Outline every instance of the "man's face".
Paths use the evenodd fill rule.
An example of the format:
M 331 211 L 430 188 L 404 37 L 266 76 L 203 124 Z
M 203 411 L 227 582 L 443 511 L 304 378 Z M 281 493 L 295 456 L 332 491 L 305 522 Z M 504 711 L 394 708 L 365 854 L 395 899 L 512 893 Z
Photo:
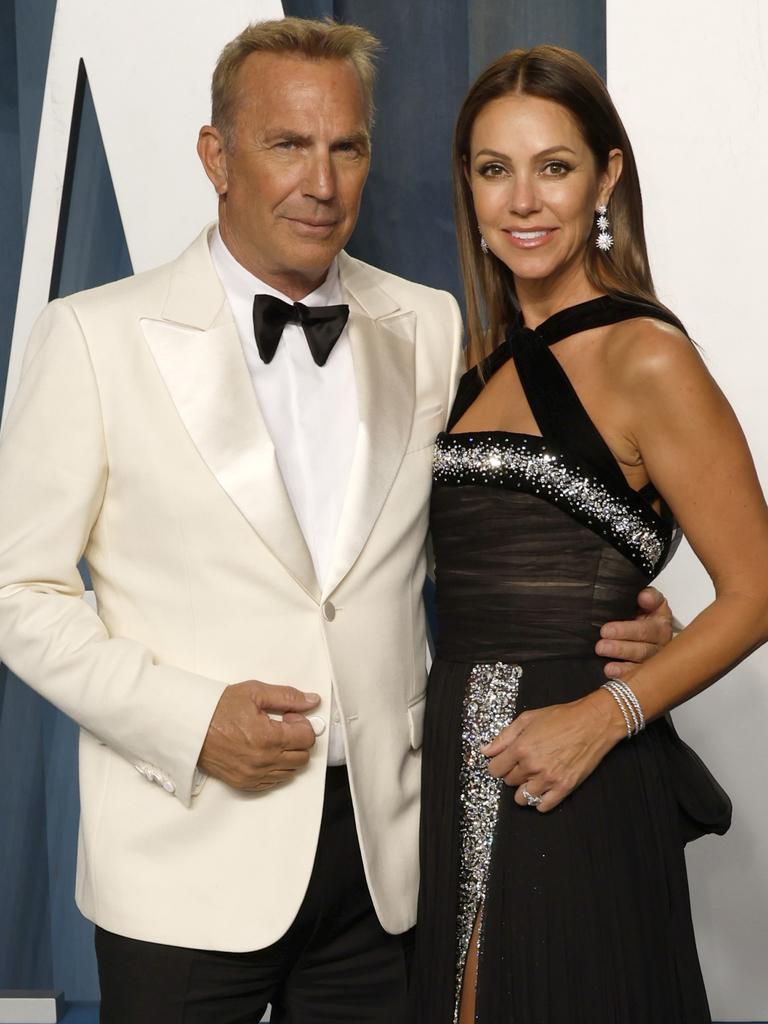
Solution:
M 363 186 L 369 169 L 370 149 L 362 92 L 357 74 L 349 61 L 254 53 L 245 60 L 238 73 L 234 131 L 229 148 L 224 145 L 215 129 L 202 129 L 199 150 L 207 171 L 220 193 L 220 227 L 223 239 L 238 261 L 267 283 L 295 299 L 301 299 L 321 283 L 332 260 L 349 239 L 357 219 Z

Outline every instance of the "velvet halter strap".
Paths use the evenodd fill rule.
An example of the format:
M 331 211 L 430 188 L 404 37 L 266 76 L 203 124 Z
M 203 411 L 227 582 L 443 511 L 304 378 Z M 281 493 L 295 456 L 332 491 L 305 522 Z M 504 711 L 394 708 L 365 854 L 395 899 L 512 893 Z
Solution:
M 624 297 L 602 296 L 559 311 L 533 329 L 526 327 L 520 314 L 508 330 L 505 340 L 482 365 L 482 376 L 476 367 L 462 378 L 448 428 L 451 429 L 480 393 L 484 384 L 509 358 L 513 359 L 529 407 L 543 437 L 555 447 L 566 450 L 598 472 L 607 481 L 626 487 L 625 478 L 612 452 L 593 423 L 561 365 L 550 348 L 560 341 L 579 333 L 631 319 L 649 317 L 680 327 L 679 322 L 667 311 L 645 302 Z M 658 496 L 651 483 L 638 492 L 649 502 Z

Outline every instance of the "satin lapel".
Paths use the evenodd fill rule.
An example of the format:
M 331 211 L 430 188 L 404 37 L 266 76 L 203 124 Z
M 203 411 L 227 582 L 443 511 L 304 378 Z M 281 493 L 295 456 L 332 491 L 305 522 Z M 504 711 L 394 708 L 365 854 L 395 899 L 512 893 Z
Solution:
M 142 319 L 142 327 L 150 349 L 178 413 L 195 446 L 215 478 L 266 545 L 310 596 L 319 601 L 320 590 L 308 549 L 283 482 L 272 443 L 257 402 L 236 328 L 209 261 L 207 265 L 216 285 L 218 314 L 211 324 L 211 308 L 199 297 L 212 289 L 209 274 L 183 274 L 184 291 L 191 295 L 186 309 L 193 312 L 185 317 L 183 296 L 179 295 L 182 274 L 175 277 L 164 312 L 164 319 Z
M 410 312 L 377 320 L 368 315 L 349 295 L 350 301 L 349 333 L 357 387 L 360 423 L 350 477 L 338 528 L 333 560 L 323 592 L 324 596 L 330 594 L 349 571 L 359 556 L 379 515 L 399 469 L 409 437 L 414 407 L 414 346 L 415 314 Z

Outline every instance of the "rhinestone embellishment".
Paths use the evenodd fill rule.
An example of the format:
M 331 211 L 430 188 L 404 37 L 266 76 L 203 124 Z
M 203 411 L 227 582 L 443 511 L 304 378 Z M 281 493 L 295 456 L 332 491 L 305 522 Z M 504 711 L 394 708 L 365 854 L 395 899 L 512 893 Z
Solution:
M 622 497 L 613 493 L 595 477 L 588 475 L 543 444 L 537 445 L 538 439 L 517 435 L 496 435 L 487 439 L 479 435 L 438 435 L 433 460 L 433 475 L 435 482 L 449 485 L 478 484 L 515 487 L 546 498 L 590 525 L 594 522 L 600 526 L 600 532 L 622 549 L 629 550 L 644 569 L 652 575 L 660 563 L 666 547 L 662 534 Z
M 469 676 L 464 698 L 462 725 L 462 762 L 459 786 L 460 812 L 460 866 L 457 935 L 456 992 L 453 1023 L 457 1023 L 464 968 L 478 912 L 482 913 L 500 797 L 504 785 L 503 780 L 494 778 L 487 771 L 489 760 L 478 751 L 513 720 L 516 712 L 519 684 L 522 673 L 521 666 L 499 662 L 495 664 L 479 664 L 474 666 Z M 478 933 L 478 955 L 481 949 Z
M 597 235 L 596 242 L 597 248 L 603 252 L 607 252 L 612 248 L 614 241 L 613 236 L 606 231 L 602 231 Z

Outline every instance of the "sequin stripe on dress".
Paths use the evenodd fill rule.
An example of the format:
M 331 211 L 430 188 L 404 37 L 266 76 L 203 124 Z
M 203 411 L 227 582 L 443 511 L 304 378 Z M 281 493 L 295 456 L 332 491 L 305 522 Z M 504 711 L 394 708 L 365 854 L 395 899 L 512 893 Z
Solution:
M 464 971 L 474 928 L 479 912 L 480 920 L 477 935 L 478 964 L 482 946 L 482 908 L 485 896 L 500 798 L 504 785 L 503 780 L 494 778 L 488 772 L 489 759 L 480 753 L 479 748 L 488 743 L 515 718 L 522 669 L 519 665 L 498 662 L 494 664 L 477 664 L 470 671 L 464 697 L 462 723 L 462 761 L 459 780 L 460 822 L 460 854 L 457 926 L 457 952 L 454 1024 L 458 1021 Z
M 501 431 L 479 432 L 471 434 L 438 434 L 433 459 L 433 479 L 436 484 L 448 486 L 479 485 L 501 486 L 536 494 L 565 510 L 606 539 L 652 577 L 660 570 L 670 549 L 674 532 L 672 523 L 663 521 L 647 502 L 639 498 L 625 485 L 621 490 L 605 484 L 592 473 L 587 472 L 565 452 L 559 452 L 537 436 L 512 434 Z

